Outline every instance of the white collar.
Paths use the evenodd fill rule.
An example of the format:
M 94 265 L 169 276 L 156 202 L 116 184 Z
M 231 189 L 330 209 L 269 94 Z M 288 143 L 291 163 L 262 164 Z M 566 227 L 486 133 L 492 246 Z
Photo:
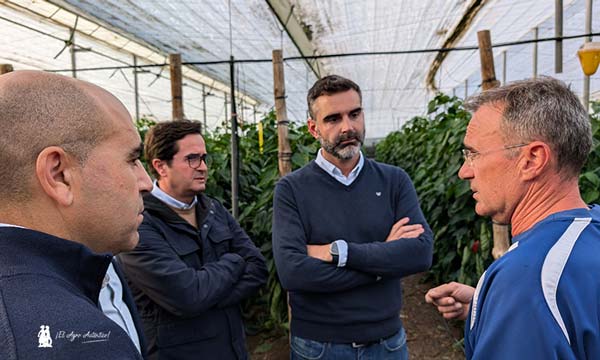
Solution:
M 323 149 L 321 148 L 318 152 L 317 157 L 315 161 L 317 165 L 337 180 L 346 185 L 350 184 L 356 179 L 360 172 L 364 164 L 364 157 L 361 151 L 359 154 L 360 156 L 357 164 L 347 177 L 343 175 L 342 171 L 336 166 L 323 157 L 322 153 Z
M 2 223 L 0 223 L 0 227 L 9 227 L 25 229 L 27 228 L 20 226 L 12 224 Z
M 168 205 L 179 210 L 189 210 L 195 207 L 197 203 L 197 196 L 195 196 L 191 204 L 187 204 L 183 202 L 176 199 L 162 190 L 158 186 L 157 180 L 155 180 L 153 186 L 151 193 L 154 196 Z

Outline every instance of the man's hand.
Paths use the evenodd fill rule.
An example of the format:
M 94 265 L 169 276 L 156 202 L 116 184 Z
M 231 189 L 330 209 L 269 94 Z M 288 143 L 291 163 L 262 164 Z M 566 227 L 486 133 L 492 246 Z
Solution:
M 327 244 L 323 245 L 307 245 L 307 252 L 310 257 L 316 258 L 326 262 L 332 262 L 333 260 L 332 256 L 330 253 L 330 248 L 331 244 Z
M 426 293 L 425 298 L 426 302 L 435 305 L 444 318 L 449 319 L 456 319 L 465 320 L 467 317 L 470 303 L 476 289 L 467 285 L 455 282 L 451 282 L 431 289 Z
M 385 242 L 397 240 L 403 238 L 415 238 L 421 235 L 424 231 L 423 225 L 419 224 L 407 225 L 410 220 L 408 217 L 404 217 L 397 222 L 393 225 L 387 238 Z

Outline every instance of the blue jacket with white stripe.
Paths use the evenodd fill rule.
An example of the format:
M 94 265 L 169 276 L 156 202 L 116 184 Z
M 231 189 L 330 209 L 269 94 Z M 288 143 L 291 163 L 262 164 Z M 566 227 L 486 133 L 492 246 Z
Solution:
M 527 231 L 513 238 L 513 244 L 509 252 L 492 264 L 479 281 L 471 306 L 471 310 L 465 326 L 465 348 L 467 359 L 600 359 L 600 207 L 595 205 L 589 209 L 576 209 L 561 212 L 551 215 Z

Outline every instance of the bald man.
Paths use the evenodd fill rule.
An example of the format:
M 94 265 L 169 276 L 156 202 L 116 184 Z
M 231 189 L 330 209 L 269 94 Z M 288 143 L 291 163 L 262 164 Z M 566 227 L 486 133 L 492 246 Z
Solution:
M 32 71 L 18 71 L 0 76 L 0 162 L 3 166 L 0 179 L 0 359 L 141 359 L 140 353 L 122 328 L 104 315 L 98 305 L 98 297 L 104 276 L 114 254 L 134 248 L 138 241 L 137 229 L 143 218 L 142 192 L 151 190 L 152 184 L 140 162 L 141 140 L 125 107 L 113 96 L 95 85 L 62 76 Z

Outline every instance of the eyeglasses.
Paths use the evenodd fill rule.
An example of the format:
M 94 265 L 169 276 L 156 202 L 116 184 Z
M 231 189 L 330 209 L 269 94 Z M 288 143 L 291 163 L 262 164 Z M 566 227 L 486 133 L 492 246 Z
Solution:
M 463 149 L 461 150 L 463 155 L 464 161 L 468 163 L 469 167 L 473 165 L 473 159 L 481 155 L 485 155 L 496 152 L 501 151 L 517 148 L 529 145 L 529 143 L 523 143 L 521 144 L 511 145 L 502 147 L 502 148 L 490 150 L 482 152 L 475 151 L 467 149 Z
M 196 169 L 201 166 L 202 162 L 203 162 L 208 166 L 209 166 L 210 160 L 210 155 L 206 153 L 204 154 L 193 154 L 187 155 L 184 159 L 187 161 L 190 168 Z

